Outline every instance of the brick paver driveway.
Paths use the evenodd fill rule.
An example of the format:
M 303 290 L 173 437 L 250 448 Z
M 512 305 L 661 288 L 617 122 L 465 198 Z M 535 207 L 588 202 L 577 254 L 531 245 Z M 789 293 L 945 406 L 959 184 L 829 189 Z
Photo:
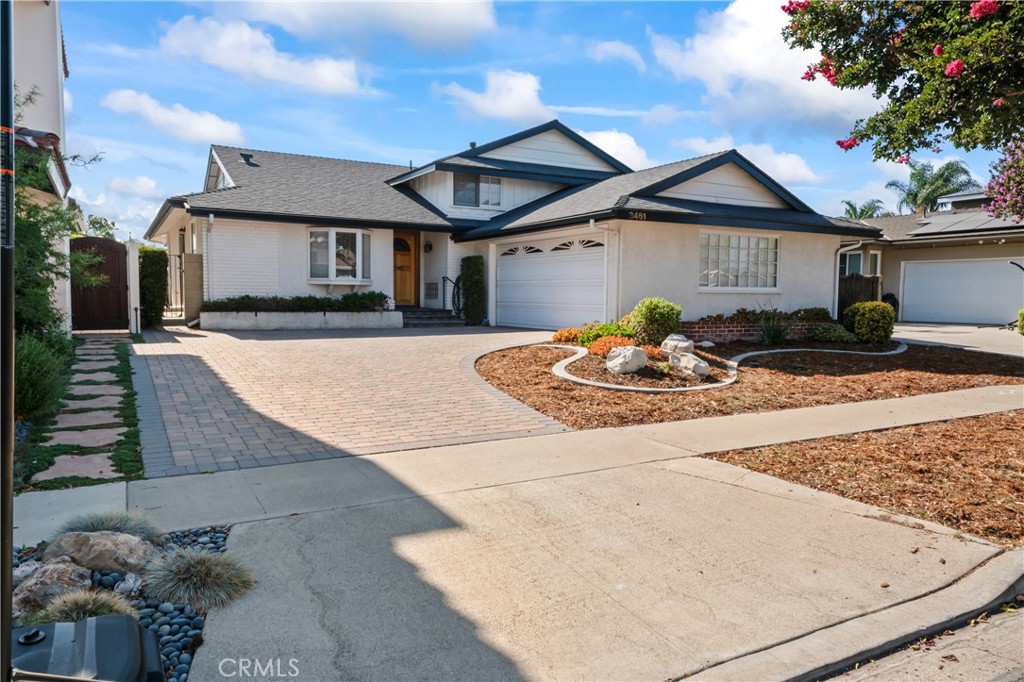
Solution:
M 367 330 L 336 332 L 237 332 L 163 331 L 147 335 L 147 343 L 133 346 L 145 472 L 151 477 L 231 469 L 540 434 L 569 430 L 564 426 L 490 387 L 473 371 L 473 360 L 480 354 L 499 348 L 547 340 L 549 333 L 457 328 L 417 330 Z

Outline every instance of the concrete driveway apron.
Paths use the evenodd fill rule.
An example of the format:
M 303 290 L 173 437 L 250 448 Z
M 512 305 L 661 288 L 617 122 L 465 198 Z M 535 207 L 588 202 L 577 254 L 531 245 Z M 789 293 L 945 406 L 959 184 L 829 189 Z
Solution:
M 146 477 L 154 477 L 234 469 L 568 431 L 565 426 L 492 388 L 472 370 L 476 356 L 496 349 L 547 340 L 550 333 L 472 328 L 450 329 L 215 333 L 195 331 L 164 331 L 148 334 L 147 343 L 136 345 L 133 359 Z

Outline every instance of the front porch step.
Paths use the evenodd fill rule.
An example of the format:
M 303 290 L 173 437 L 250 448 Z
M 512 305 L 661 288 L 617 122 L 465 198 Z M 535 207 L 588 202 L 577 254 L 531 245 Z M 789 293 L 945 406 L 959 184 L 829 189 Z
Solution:
M 396 308 L 403 313 L 403 326 L 408 328 L 413 327 L 445 327 L 464 326 L 465 322 L 448 310 L 413 308 Z

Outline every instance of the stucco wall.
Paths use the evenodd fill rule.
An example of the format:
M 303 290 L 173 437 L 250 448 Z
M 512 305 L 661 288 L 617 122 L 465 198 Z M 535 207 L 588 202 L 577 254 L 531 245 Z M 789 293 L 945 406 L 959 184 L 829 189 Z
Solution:
M 14 78 L 21 95 L 27 94 L 33 87 L 37 89 L 37 96 L 34 103 L 24 107 L 18 125 L 57 134 L 61 138 L 62 148 L 66 150 L 64 114 L 64 79 L 59 10 L 59 3 L 15 2 L 13 7 L 14 31 L 13 51 L 15 69 Z
M 328 295 L 328 285 L 308 282 L 308 245 L 307 226 L 299 224 L 285 224 L 215 218 L 212 232 L 204 233 L 204 270 L 206 274 L 205 299 L 217 299 L 247 294 L 291 296 L 304 295 Z M 356 286 L 335 285 L 335 295 L 352 291 L 381 291 L 393 297 L 393 231 L 389 229 L 375 229 L 371 231 L 371 284 Z
M 442 278 L 447 275 L 447 254 L 450 241 L 449 235 L 442 233 L 432 233 L 424 232 L 420 234 L 421 294 L 421 307 L 439 309 L 443 307 L 442 292 L 444 283 Z M 427 284 L 437 284 L 437 297 L 432 299 L 427 297 Z M 425 245 L 428 241 L 432 246 L 430 253 L 425 253 Z
M 621 262 L 619 274 L 618 316 L 626 314 L 644 297 L 661 296 L 681 305 L 684 320 L 694 320 L 706 315 L 720 313 L 729 314 L 739 308 L 775 307 L 784 310 L 808 307 L 831 307 L 833 299 L 835 253 L 840 244 L 839 236 L 762 230 L 709 227 L 651 222 L 617 221 L 621 231 Z M 744 293 L 703 292 L 698 290 L 699 260 L 699 236 L 702 230 L 724 233 L 755 236 L 778 236 L 779 241 L 779 289 Z
M 909 249 L 888 247 L 883 249 L 882 257 L 883 293 L 891 293 L 900 297 L 900 275 L 902 263 L 913 261 L 926 261 L 972 259 L 1001 258 L 1020 261 L 1024 258 L 1024 240 L 1015 243 L 978 245 L 978 244 L 965 245 L 963 241 L 951 246 L 940 245 Z

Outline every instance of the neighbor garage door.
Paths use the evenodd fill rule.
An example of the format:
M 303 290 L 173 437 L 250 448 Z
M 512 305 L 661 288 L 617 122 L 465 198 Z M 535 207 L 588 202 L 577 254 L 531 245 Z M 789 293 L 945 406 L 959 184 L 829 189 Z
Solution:
M 1004 324 L 1016 318 L 1017 312 L 1024 304 L 1024 273 L 1003 259 L 908 262 L 904 264 L 903 320 L 909 322 L 926 322 Z
M 585 238 L 526 242 L 498 247 L 496 299 L 496 324 L 504 326 L 555 329 L 597 320 L 604 321 L 605 281 L 605 246 L 601 235 Z

